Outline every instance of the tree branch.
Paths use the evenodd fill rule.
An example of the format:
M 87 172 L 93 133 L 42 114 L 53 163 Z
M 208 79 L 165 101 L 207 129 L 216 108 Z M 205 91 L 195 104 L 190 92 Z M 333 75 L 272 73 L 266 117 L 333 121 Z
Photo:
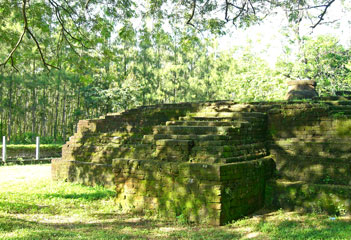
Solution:
M 191 15 L 189 19 L 188 19 L 186 24 L 190 25 L 194 27 L 194 26 L 191 22 L 195 14 L 196 6 L 196 4 L 197 0 L 193 0 L 193 6 Z
M 69 45 L 73 51 L 77 56 L 81 56 L 80 55 L 76 50 L 74 45 L 68 40 L 66 35 L 64 33 L 62 29 L 62 38 L 63 36 L 62 40 L 65 39 L 65 40 Z
M 11 55 L 11 65 L 18 73 L 19 71 L 16 67 L 14 63 L 13 57 Z
M 60 69 L 59 68 L 48 63 L 46 61 L 41 48 L 39 43 L 33 33 L 27 28 L 27 31 L 31 36 L 36 44 L 38 50 L 40 54 L 41 59 L 44 65 L 47 70 L 51 70 L 48 67 L 48 66 L 56 69 Z
M 13 63 L 13 55 L 21 43 L 25 34 L 27 30 L 27 21 L 25 15 L 26 17 L 26 8 L 27 0 L 23 0 L 22 8 L 22 12 L 24 19 L 24 28 L 22 33 L 16 44 L 9 54 L 8 56 L 3 63 L 0 64 L 0 66 L 1 66 L 5 67 L 9 60 L 11 59 L 12 66 L 14 66 Z M 15 66 L 14 68 L 16 69 Z
M 67 30 L 65 21 L 60 12 L 60 8 L 64 10 L 63 11 L 67 13 L 72 22 L 76 29 L 83 38 L 87 38 L 80 30 L 78 26 L 76 25 L 75 21 L 72 16 L 70 11 L 66 8 L 61 5 L 59 5 L 56 1 L 52 0 L 49 0 L 49 3 L 52 5 L 55 10 L 55 14 L 58 21 L 60 25 L 64 31 L 64 35 L 65 35 L 67 34 L 70 38 L 79 43 L 81 46 L 82 47 L 86 49 L 91 49 L 84 44 L 82 38 L 80 38 L 73 36 L 71 32 Z M 65 1 L 71 11 L 75 14 L 77 13 L 71 8 L 67 2 L 68 1 Z M 70 45 L 73 45 L 68 41 L 67 36 L 65 36 L 65 38 Z
M 57 67 L 50 64 L 46 62 L 46 61 L 41 48 L 35 36 L 31 31 L 28 26 L 28 21 L 26 13 L 26 7 L 29 0 L 23 0 L 22 7 L 22 11 L 24 26 L 23 31 L 18 41 L 15 46 L 10 53 L 3 63 L 1 64 L 0 65 L 1 66 L 5 67 L 9 60 L 11 60 L 11 66 L 18 71 L 19 70 L 15 67 L 13 59 L 13 55 L 21 43 L 23 39 L 25 34 L 27 33 L 31 36 L 35 43 L 40 54 L 40 56 L 41 60 L 45 67 L 48 71 L 50 70 L 49 67 L 58 69 Z
M 318 19 L 317 23 L 310 27 L 313 29 L 317 27 L 324 19 L 324 17 L 328 9 L 335 1 L 336 0 L 332 0 L 327 4 L 326 4 L 324 9 L 322 13 L 318 16 L 319 20 Z
M 248 0 L 249 3 L 253 11 L 254 15 L 256 15 L 256 12 L 254 7 L 251 1 L 252 0 Z
M 28 32 L 34 41 L 40 54 L 40 55 L 42 62 L 47 70 L 49 71 L 51 70 L 47 67 L 50 67 L 58 69 L 58 67 L 52 65 L 46 62 L 46 61 L 41 48 L 39 44 L 39 43 L 34 35 L 31 31 L 28 26 L 28 22 L 25 8 L 25 4 L 24 4 L 23 11 L 23 15 L 25 26 L 26 32 Z M 23 0 L 24 3 L 28 0 Z
M 86 0 L 85 7 L 85 9 L 88 9 L 90 1 L 91 0 Z
M 225 0 L 225 18 L 226 22 L 229 22 L 228 13 L 229 4 L 228 0 Z
M 18 40 L 18 41 L 14 47 L 11 51 L 8 56 L 3 63 L 0 64 L 0 66 L 6 67 L 5 66 L 10 59 L 11 59 L 12 62 L 12 59 L 13 55 L 22 41 L 24 36 L 26 32 L 26 28 L 25 27 L 19 39 Z

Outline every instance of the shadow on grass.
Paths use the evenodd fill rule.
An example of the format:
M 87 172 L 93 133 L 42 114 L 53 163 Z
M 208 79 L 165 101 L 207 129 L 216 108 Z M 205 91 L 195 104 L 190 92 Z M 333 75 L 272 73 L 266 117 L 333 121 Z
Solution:
M 104 231 L 100 223 L 100 229 L 94 224 L 56 224 L 40 223 L 33 221 L 24 220 L 11 217 L 0 217 L 0 239 L 131 239 L 133 236 L 129 234 L 119 233 L 116 231 L 112 232 L 108 230 Z
M 303 240 L 308 239 L 351 239 L 351 220 L 329 218 L 325 218 L 325 216 L 321 218 L 319 216 L 313 217 L 306 219 L 303 218 L 304 215 L 302 215 L 297 218 L 303 217 L 300 219 L 287 219 L 277 222 L 273 219 L 267 219 L 264 215 L 260 220 L 260 222 L 256 225 L 255 230 L 262 232 L 266 234 L 272 239 L 292 239 L 296 240 L 299 239 Z
M 58 214 L 59 210 L 55 207 L 50 205 L 46 206 L 47 205 L 38 205 L 34 204 L 20 203 L 16 202 L 16 203 L 5 201 L 0 201 L 0 210 L 3 212 L 10 214 L 32 214 L 43 213 Z
M 178 226 L 173 223 L 135 218 L 131 218 L 127 215 L 120 215 L 119 219 L 112 221 L 100 223 L 43 223 L 15 218 L 10 216 L 0 216 L 0 239 L 165 239 L 163 238 L 172 239 L 236 239 L 240 238 L 240 234 L 231 232 L 222 228 L 193 228 L 189 226 Z

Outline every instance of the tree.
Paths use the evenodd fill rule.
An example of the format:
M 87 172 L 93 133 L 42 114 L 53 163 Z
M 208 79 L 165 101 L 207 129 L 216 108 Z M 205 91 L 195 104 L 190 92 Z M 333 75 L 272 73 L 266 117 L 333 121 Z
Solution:
M 346 49 L 340 44 L 336 38 L 329 36 L 320 36 L 315 39 L 309 37 L 302 47 L 301 57 L 299 56 L 300 61 L 290 62 L 292 61 L 284 62 L 280 62 L 280 67 L 289 78 L 311 79 L 316 81 L 318 90 L 320 94 L 335 94 L 336 91 L 343 90 L 351 91 L 351 53 L 350 49 Z
M 243 11 L 237 20 L 227 22 L 242 28 L 256 22 L 272 11 L 273 5 L 284 10 L 294 23 L 298 23 L 308 9 L 306 1 L 237 1 L 219 2 L 216 6 L 214 1 L 149 1 L 141 3 L 124 0 L 79 0 L 75 1 L 59 0 L 0 0 L 0 61 L 7 59 L 6 67 L 0 67 L 0 129 L 3 134 L 7 134 L 12 142 L 27 143 L 36 135 L 40 134 L 45 142 L 65 141 L 75 130 L 75 126 L 79 119 L 97 117 L 113 111 L 119 111 L 141 105 L 189 101 L 201 101 L 221 99 L 232 99 L 236 101 L 268 100 L 281 99 L 286 90 L 284 74 L 318 79 L 320 86 L 333 86 L 328 79 L 335 78 L 342 89 L 350 78 L 349 50 L 342 48 L 335 42 L 316 41 L 306 45 L 302 40 L 301 62 L 286 62 L 280 71 L 275 71 L 254 52 L 253 44 L 219 51 L 213 38 L 223 32 L 223 25 L 228 21 L 224 17 L 227 2 L 236 6 L 228 7 L 228 19 L 234 19 L 234 14 Z M 246 2 L 248 9 L 234 5 Z M 295 7 L 304 14 L 294 16 Z M 27 27 L 23 21 L 23 9 L 26 15 Z M 326 4 L 312 9 L 326 9 Z M 249 14 L 256 14 L 257 18 L 249 18 Z M 267 4 L 258 10 L 259 4 Z M 217 7 L 219 13 L 213 14 Z
M 156 19 L 167 19 L 172 18 L 190 25 L 199 30 L 204 31 L 208 30 L 213 33 L 221 33 L 225 24 L 229 22 L 239 27 L 245 27 L 263 20 L 267 15 L 275 13 L 276 9 L 283 7 L 289 11 L 288 15 L 295 21 L 297 12 L 311 10 L 311 14 L 305 17 L 316 20 L 312 24 L 313 29 L 322 22 L 327 11 L 336 0 L 223 0 L 152 0 L 148 1 L 108 0 L 78 0 L 74 1 L 58 0 L 41 1 L 37 0 L 0 0 L 0 26 L 5 26 L 9 23 L 19 26 L 8 33 L 6 27 L 0 27 L 0 35 L 4 36 L 6 32 L 10 37 L 4 39 L 5 48 L 8 53 L 4 59 L 2 57 L 0 66 L 4 66 L 10 62 L 13 68 L 16 68 L 15 62 L 16 54 L 20 45 L 24 43 L 26 37 L 29 41 L 25 44 L 34 44 L 43 65 L 46 69 L 57 68 L 57 53 L 59 49 L 67 45 L 78 54 L 77 49 L 89 49 L 98 46 L 100 42 L 98 38 L 111 34 L 117 22 L 123 24 L 128 19 L 134 18 L 138 8 L 147 10 L 146 14 Z M 44 39 L 41 33 L 61 36 L 53 44 L 57 49 L 56 54 L 46 52 L 43 46 Z

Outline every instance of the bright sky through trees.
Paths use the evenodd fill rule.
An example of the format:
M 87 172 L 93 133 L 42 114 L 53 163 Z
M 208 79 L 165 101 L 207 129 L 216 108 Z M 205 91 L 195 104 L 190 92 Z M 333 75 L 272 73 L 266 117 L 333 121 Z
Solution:
M 278 58 L 284 51 L 284 46 L 288 45 L 289 38 L 285 35 L 290 32 L 291 35 L 291 29 L 288 29 L 288 21 L 282 10 L 274 16 L 269 16 L 262 24 L 254 25 L 246 29 L 235 29 L 232 25 L 228 26 L 227 34 L 218 39 L 218 50 L 222 50 L 229 49 L 235 46 L 241 46 L 250 44 L 253 49 L 259 56 L 268 61 L 271 66 L 274 66 Z M 301 37 L 304 36 L 316 37 L 320 35 L 329 35 L 336 37 L 343 46 L 349 47 L 351 43 L 351 2 L 345 1 L 336 1 L 328 11 L 325 17 L 325 22 L 312 30 L 310 21 L 305 20 L 302 22 L 300 31 Z

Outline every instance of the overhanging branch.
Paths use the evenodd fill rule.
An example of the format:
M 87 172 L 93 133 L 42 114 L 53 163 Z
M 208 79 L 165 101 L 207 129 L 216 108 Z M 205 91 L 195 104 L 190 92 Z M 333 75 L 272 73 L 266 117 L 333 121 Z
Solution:
M 197 0 L 193 0 L 192 12 L 191 15 L 187 21 L 187 24 L 193 26 L 194 28 L 194 26 L 191 22 L 195 14 L 196 8 L 196 4 Z
M 26 8 L 27 0 L 23 0 L 22 8 L 22 12 L 24 20 L 24 26 L 23 31 L 21 35 L 16 44 L 11 51 L 8 56 L 3 63 L 0 64 L 0 66 L 5 67 L 9 60 L 11 60 L 11 63 L 14 68 L 16 69 L 18 68 L 14 67 L 13 54 L 14 54 L 21 43 L 25 34 L 27 30 L 27 25 L 26 12 Z
M 22 3 L 22 13 L 24 25 L 22 34 L 14 47 L 11 51 L 8 56 L 3 63 L 0 64 L 0 66 L 1 66 L 5 67 L 9 60 L 11 60 L 11 65 L 14 69 L 18 71 L 14 64 L 13 57 L 14 54 L 23 40 L 25 34 L 28 33 L 32 38 L 35 43 L 40 54 L 40 57 L 42 62 L 47 70 L 50 70 L 49 67 L 58 69 L 57 67 L 50 64 L 46 62 L 46 61 L 39 43 L 35 36 L 29 28 L 28 25 L 28 21 L 26 11 L 27 4 L 29 0 L 23 0 Z
M 328 8 L 336 1 L 334 0 L 330 0 L 332 1 L 328 2 L 328 4 L 324 5 L 324 9 L 322 13 L 318 16 L 319 20 L 318 19 L 317 23 L 310 27 L 313 29 L 317 27 L 324 19 L 325 13 L 326 15 Z

